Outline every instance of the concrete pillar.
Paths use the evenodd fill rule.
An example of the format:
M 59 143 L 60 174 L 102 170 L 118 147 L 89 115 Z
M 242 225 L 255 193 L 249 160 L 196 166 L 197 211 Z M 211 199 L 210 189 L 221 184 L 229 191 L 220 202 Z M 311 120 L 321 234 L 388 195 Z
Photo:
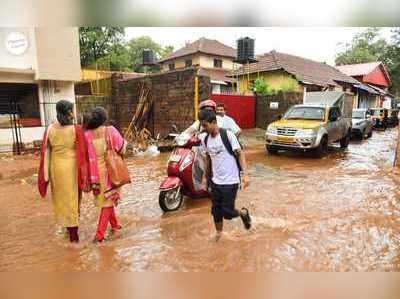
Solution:
M 54 94 L 54 85 L 53 81 L 49 80 L 45 80 L 41 81 L 41 92 L 42 96 L 41 101 L 40 107 L 41 105 L 41 119 L 43 119 L 43 125 L 47 126 L 56 121 L 56 111 L 55 107 L 57 102 L 57 100 Z
M 47 126 L 56 121 L 56 103 L 61 100 L 66 100 L 71 102 L 75 104 L 74 83 L 70 81 L 60 81 L 44 80 L 40 81 L 39 90 L 39 96 L 40 108 L 41 120 L 42 126 Z M 76 117 L 76 109 L 74 104 L 74 112 Z

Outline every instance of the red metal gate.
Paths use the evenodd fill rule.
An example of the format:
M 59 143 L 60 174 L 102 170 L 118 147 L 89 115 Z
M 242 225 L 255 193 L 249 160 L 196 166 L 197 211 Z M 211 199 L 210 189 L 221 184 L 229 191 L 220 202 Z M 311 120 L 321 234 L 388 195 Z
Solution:
M 255 97 L 251 96 L 228 95 L 218 94 L 212 94 L 211 99 L 218 103 L 224 103 L 226 109 L 227 115 L 233 118 L 242 129 L 250 129 L 255 127 Z

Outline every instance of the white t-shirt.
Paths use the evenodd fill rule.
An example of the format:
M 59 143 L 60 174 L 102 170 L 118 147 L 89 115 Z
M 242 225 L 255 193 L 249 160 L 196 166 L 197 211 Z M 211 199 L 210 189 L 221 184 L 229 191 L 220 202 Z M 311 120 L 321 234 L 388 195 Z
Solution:
M 235 157 L 230 154 L 225 147 L 222 141 L 220 134 L 213 137 L 209 135 L 206 148 L 205 141 L 205 135 L 202 139 L 202 146 L 204 150 L 208 153 L 211 159 L 213 178 L 212 176 L 212 180 L 215 184 L 220 185 L 226 185 L 239 184 L 240 182 L 238 165 L 237 164 Z M 228 139 L 231 144 L 233 151 L 240 150 L 241 148 L 239 143 L 235 135 L 232 132 L 228 131 L 227 132 Z
M 241 130 L 239 126 L 236 124 L 235 120 L 230 117 L 226 115 L 222 117 L 217 115 L 217 120 L 218 126 L 230 131 L 236 135 Z

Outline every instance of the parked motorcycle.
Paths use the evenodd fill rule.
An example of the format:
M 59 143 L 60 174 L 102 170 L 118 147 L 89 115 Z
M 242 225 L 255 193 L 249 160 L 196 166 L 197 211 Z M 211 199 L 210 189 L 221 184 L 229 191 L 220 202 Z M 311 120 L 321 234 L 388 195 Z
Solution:
M 373 123 L 373 128 L 377 130 L 386 130 L 386 129 L 388 126 L 388 113 L 387 109 L 383 108 L 372 108 L 370 109 Z
M 183 202 L 183 196 L 185 195 L 191 198 L 196 198 L 207 197 L 209 194 L 205 186 L 202 185 L 202 179 L 204 167 L 204 159 L 202 159 L 200 149 L 199 151 L 200 140 L 196 135 L 192 136 L 184 134 L 175 137 L 176 146 L 169 158 L 167 166 L 167 176 L 160 185 L 159 203 L 160 207 L 164 212 L 168 212 L 178 210 L 181 206 Z

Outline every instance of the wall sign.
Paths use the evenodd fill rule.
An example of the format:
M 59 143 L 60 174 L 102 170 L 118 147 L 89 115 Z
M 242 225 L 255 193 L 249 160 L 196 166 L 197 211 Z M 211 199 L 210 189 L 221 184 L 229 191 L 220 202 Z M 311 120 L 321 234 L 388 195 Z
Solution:
M 279 102 L 270 102 L 270 109 L 278 109 L 279 107 Z
M 16 55 L 20 55 L 24 54 L 27 50 L 29 46 L 28 39 L 26 35 L 24 33 L 20 32 L 12 32 L 7 35 L 5 42 L 5 46 L 7 50 L 10 54 Z

